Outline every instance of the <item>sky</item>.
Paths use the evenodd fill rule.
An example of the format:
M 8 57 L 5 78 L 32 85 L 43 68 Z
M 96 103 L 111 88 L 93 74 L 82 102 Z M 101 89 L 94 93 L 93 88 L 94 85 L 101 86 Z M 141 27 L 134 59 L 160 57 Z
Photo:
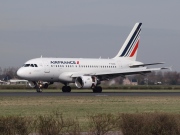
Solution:
M 137 60 L 144 63 L 159 62 L 165 62 L 164 67 L 168 67 L 172 66 L 172 71 L 180 71 L 180 52 L 179 54 L 180 46 L 180 15 L 179 17 L 180 9 L 180 0 L 153 0 L 149 1 L 143 0 L 130 1 L 130 0 L 123 1 L 123 0 L 48 0 L 31 0 L 27 1 L 23 0 L 0 0 L 0 68 L 15 67 L 20 67 L 27 61 L 30 59 L 39 57 L 42 55 L 44 57 L 59 57 L 96 58 L 111 58 L 116 55 L 136 22 L 143 22 L 142 27 L 140 43 L 138 51 Z

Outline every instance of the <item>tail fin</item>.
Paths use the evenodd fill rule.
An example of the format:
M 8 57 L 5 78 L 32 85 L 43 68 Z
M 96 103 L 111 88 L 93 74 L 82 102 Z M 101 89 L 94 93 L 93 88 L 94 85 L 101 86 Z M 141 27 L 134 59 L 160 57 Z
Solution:
M 141 27 L 142 23 L 136 23 L 133 28 L 126 40 L 123 45 L 119 52 L 114 58 L 115 59 L 119 58 L 120 57 L 124 57 L 132 60 L 136 60 L 137 53 L 140 37 Z

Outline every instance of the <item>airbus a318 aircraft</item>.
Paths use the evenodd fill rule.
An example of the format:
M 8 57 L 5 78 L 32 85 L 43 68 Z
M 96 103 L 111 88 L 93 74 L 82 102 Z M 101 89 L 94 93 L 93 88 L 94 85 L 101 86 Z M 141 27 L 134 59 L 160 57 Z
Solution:
M 102 58 L 97 59 L 77 58 L 42 58 L 42 57 L 29 60 L 17 71 L 17 75 L 21 78 L 25 79 L 29 81 L 29 86 L 36 89 L 37 92 L 42 92 L 42 89 L 47 87 L 55 82 L 59 82 L 65 84 L 62 88 L 62 92 L 71 92 L 71 88 L 68 83 L 75 83 L 76 88 L 91 88 L 94 92 L 98 92 L 98 93 L 102 92 L 102 87 L 98 85 L 100 85 L 102 80 L 107 80 L 112 79 L 119 76 L 124 77 L 127 75 L 137 74 L 141 74 L 143 75 L 150 72 L 164 69 L 168 68 L 148 68 L 149 65 L 164 64 L 161 62 L 157 63 L 143 64 L 142 62 L 136 61 L 136 58 L 139 45 L 140 38 L 141 28 L 142 23 L 136 23 L 129 35 L 125 41 L 122 47 L 118 53 L 114 58 L 110 59 L 100 59 Z

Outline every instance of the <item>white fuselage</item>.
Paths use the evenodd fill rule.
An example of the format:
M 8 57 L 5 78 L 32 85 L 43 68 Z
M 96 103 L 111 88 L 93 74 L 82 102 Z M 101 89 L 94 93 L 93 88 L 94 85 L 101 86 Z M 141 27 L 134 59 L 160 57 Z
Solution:
M 30 81 L 38 81 L 57 82 L 74 82 L 74 79 L 70 75 L 76 73 L 80 72 L 85 74 L 88 73 L 107 72 L 108 72 L 119 69 L 125 69 L 129 68 L 129 66 L 134 64 L 138 64 L 141 62 L 133 61 L 124 58 L 118 59 L 92 59 L 72 58 L 37 58 L 27 61 L 24 65 L 24 66 L 19 69 L 17 73 L 21 78 L 26 79 Z M 36 64 L 37 66 L 34 65 Z

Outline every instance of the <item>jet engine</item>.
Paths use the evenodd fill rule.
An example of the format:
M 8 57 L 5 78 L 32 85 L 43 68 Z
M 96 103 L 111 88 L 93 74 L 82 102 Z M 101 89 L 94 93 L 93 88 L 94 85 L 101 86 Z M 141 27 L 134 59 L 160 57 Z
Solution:
M 94 88 L 97 84 L 97 78 L 93 76 L 79 76 L 81 77 L 77 77 L 75 80 L 75 84 L 77 88 Z
M 30 81 L 28 81 L 28 83 L 29 87 L 34 88 L 36 87 L 36 82 Z
M 49 83 L 47 82 L 38 81 L 38 82 L 29 81 L 28 84 L 31 88 L 36 88 L 37 85 L 39 87 L 37 88 L 42 88 L 47 89 L 49 85 Z

